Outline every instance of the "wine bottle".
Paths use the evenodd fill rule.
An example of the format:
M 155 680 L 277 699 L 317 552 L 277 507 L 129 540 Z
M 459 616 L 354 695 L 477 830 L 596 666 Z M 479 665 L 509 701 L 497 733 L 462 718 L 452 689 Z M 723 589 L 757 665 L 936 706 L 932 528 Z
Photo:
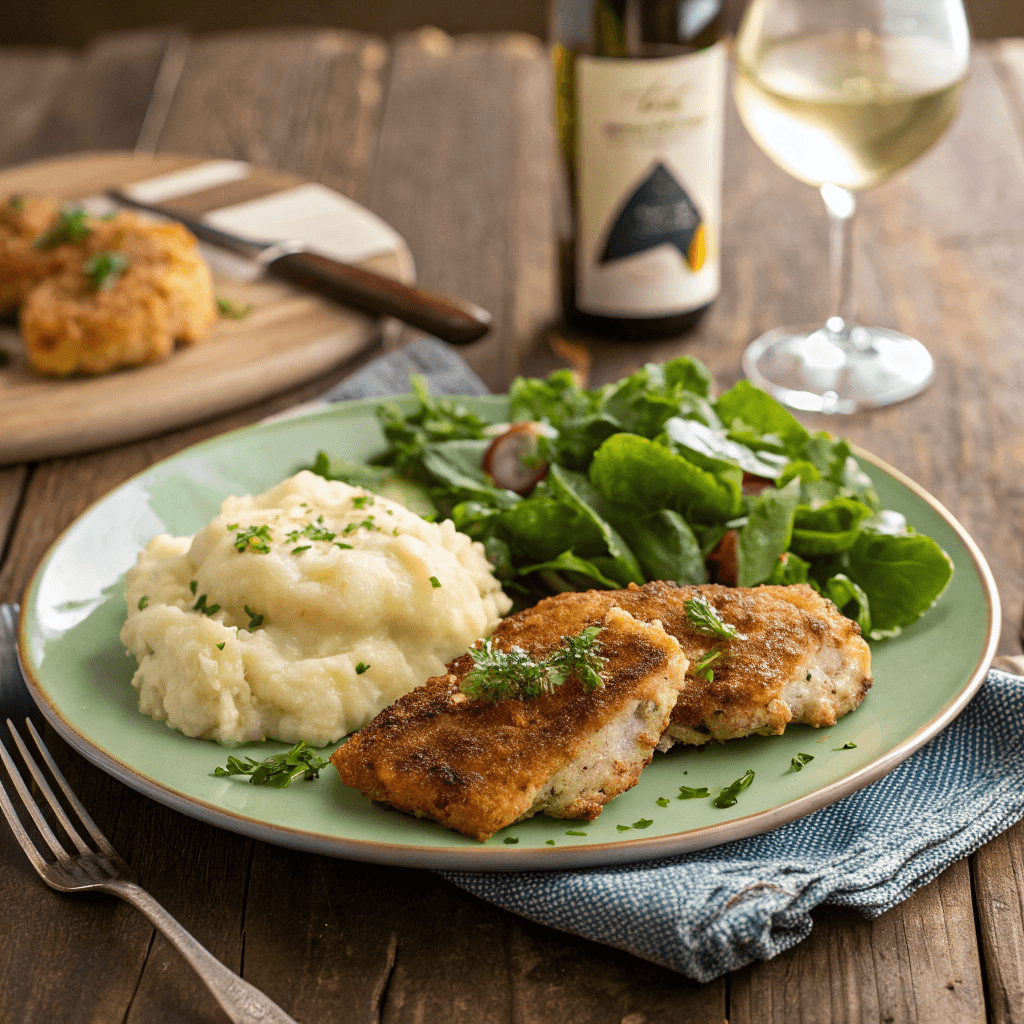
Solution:
M 719 39 L 722 0 L 554 0 L 551 20 L 558 132 L 573 228 L 560 247 L 563 300 L 566 318 L 582 330 L 634 339 L 679 335 L 695 325 L 718 294 L 720 281 L 721 193 L 726 51 Z

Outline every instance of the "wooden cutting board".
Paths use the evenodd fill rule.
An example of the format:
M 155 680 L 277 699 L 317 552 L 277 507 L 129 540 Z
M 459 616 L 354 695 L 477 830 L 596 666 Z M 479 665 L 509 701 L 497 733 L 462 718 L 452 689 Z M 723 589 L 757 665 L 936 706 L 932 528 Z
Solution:
M 210 337 L 200 345 L 179 349 L 165 362 L 119 371 L 98 377 L 48 378 L 30 368 L 15 325 L 0 325 L 0 401 L 0 465 L 86 451 L 163 432 L 250 404 L 325 373 L 366 348 L 379 336 L 380 322 L 290 285 L 265 277 L 249 282 L 227 277 L 212 266 L 215 294 L 254 309 L 242 320 L 219 319 Z M 26 164 L 0 173 L 0 196 L 12 192 L 46 194 L 70 201 L 98 195 L 110 186 L 124 186 L 208 163 L 208 158 L 103 152 Z M 249 165 L 241 177 L 167 200 L 164 205 L 198 216 L 305 184 L 302 178 Z M 410 283 L 414 280 L 413 260 L 401 239 L 395 249 L 357 262 L 362 266 Z

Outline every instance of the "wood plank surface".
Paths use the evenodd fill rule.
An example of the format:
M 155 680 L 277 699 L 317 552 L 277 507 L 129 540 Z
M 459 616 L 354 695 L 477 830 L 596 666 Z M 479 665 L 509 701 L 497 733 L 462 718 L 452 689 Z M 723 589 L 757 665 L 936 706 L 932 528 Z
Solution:
M 729 1024 L 912 1024 L 916 1022 L 957 1022 L 975 1024 L 986 1021 L 984 996 L 976 942 L 967 861 L 961 860 L 933 882 L 881 917 L 869 921 L 847 908 L 823 907 L 813 912 L 814 930 L 807 940 L 768 963 L 753 965 L 731 976 Z
M 846 909 L 820 908 L 810 940 L 774 959 L 705 986 L 603 946 L 543 928 L 469 896 L 431 873 L 354 864 L 279 849 L 201 824 L 135 794 L 54 741 L 74 787 L 151 890 L 203 942 L 302 1021 L 523 1021 L 532 1024 L 789 1021 L 975 1022 L 985 1019 L 985 981 L 993 1022 L 1024 1021 L 1022 825 L 957 864 L 898 907 L 872 922 Z M 412 242 L 423 280 L 491 306 L 499 328 L 469 356 L 494 387 L 504 387 L 523 359 L 540 368 L 535 339 L 554 307 L 549 121 L 536 112 L 549 101 L 546 56 L 535 42 L 419 34 L 396 41 L 393 59 L 382 42 L 331 33 L 284 33 L 278 56 L 273 36 L 245 35 L 184 41 L 181 74 L 153 133 L 159 149 L 252 159 L 317 178 L 365 199 Z M 1017 651 L 1023 534 L 1021 361 L 1006 357 L 1024 327 L 1019 255 L 1024 225 L 1024 138 L 1013 60 L 980 50 L 963 116 L 932 154 L 865 198 L 860 231 L 858 284 L 864 318 L 916 332 L 938 357 L 939 377 L 929 393 L 900 407 L 823 424 L 851 436 L 931 489 L 968 526 L 993 562 L 1006 607 L 1005 648 Z M 32 930 L 7 927 L 0 949 L 0 1021 L 223 1022 L 223 1015 L 189 970 L 134 910 L 110 898 L 63 897 L 42 887 L 6 831 L 0 828 L 0 905 L 4 922 L 32 920 Z M 706 360 L 722 388 L 738 378 L 741 348 L 764 328 L 823 316 L 825 226 L 819 198 L 774 167 L 746 137 L 729 105 L 724 293 L 695 335 L 642 347 L 592 342 L 579 351 L 597 383 L 616 378 L 644 361 L 687 352 Z M 89 503 L 133 473 L 190 444 L 312 396 L 344 375 L 340 372 L 254 408 L 143 442 L 0 473 L 1 600 L 16 600 L 48 544 Z M 78 101 L 61 88 L 67 55 L 37 55 L 24 66 L 52 86 L 50 123 L 70 118 Z M 156 80 L 152 52 L 130 38 L 121 52 L 111 40 L 104 60 L 132 81 Z M 49 153 L 46 133 L 0 122 L 0 152 Z M 115 103 L 91 130 L 99 135 L 123 129 L 124 107 Z M 0 50 L 0 97 L 13 80 Z M 265 55 L 264 78 L 252 69 Z
M 857 230 L 857 291 L 862 321 L 903 330 L 924 340 L 938 362 L 937 380 L 927 393 L 901 406 L 837 419 L 800 415 L 811 428 L 840 432 L 898 467 L 937 496 L 976 538 L 996 575 L 1004 610 L 1002 649 L 1016 653 L 1024 587 L 1024 494 L 1020 486 L 1024 453 L 1023 361 L 1007 358 L 1006 339 L 1024 337 L 1024 277 L 1012 257 L 1024 240 L 1024 170 L 1016 114 L 1001 89 L 987 49 L 979 48 L 959 119 L 937 148 L 897 178 L 864 195 Z M 586 340 L 592 384 L 615 380 L 649 359 L 662 360 L 685 351 L 707 362 L 721 390 L 738 380 L 742 349 L 759 333 L 781 324 L 821 322 L 827 314 L 826 222 L 820 197 L 776 168 L 748 139 L 731 104 L 728 110 L 722 295 L 696 332 L 687 337 L 638 347 Z M 970 886 L 947 884 L 947 876 L 964 870 L 963 863 L 870 926 L 847 913 L 820 912 L 810 942 L 768 964 L 751 965 L 730 986 L 730 1019 L 757 1020 L 770 994 L 777 1020 L 788 1020 L 795 1001 L 807 1021 L 875 1020 L 883 1008 L 897 1020 L 974 1020 L 983 1009 L 979 984 L 955 985 L 956 1000 L 942 996 L 942 979 L 920 929 L 908 936 L 908 912 L 972 925 Z M 997 938 L 983 931 L 986 954 L 989 986 L 995 970 L 1011 996 L 1024 952 L 1010 933 Z M 870 958 L 871 938 L 885 948 L 900 940 L 904 956 L 895 972 Z M 961 937 L 956 966 L 959 975 L 977 961 L 977 942 Z M 819 969 L 826 954 L 837 963 L 858 947 L 862 952 L 844 970 Z M 890 986 L 884 1000 L 878 987 L 885 978 Z
M 468 36 L 454 39 L 437 30 L 427 29 L 395 40 L 369 207 L 394 226 L 410 244 L 423 286 L 462 296 L 488 309 L 495 320 L 487 338 L 463 351 L 467 360 L 493 390 L 506 389 L 542 327 L 554 317 L 556 284 L 552 202 L 554 145 L 552 119 L 536 112 L 553 110 L 550 68 L 544 48 L 531 36 Z
M 34 931 L 5 944 L 0 959 L 0 1019 L 27 1021 L 134 1021 L 156 1024 L 166 1021 L 223 1021 L 225 1017 L 193 973 L 136 911 L 114 899 L 67 898 L 43 888 L 20 853 L 7 850 L 0 871 L 0 900 L 7 920 L 34 919 Z M 200 825 L 131 792 L 85 763 L 56 740 L 54 744 L 71 768 L 70 780 L 121 851 L 141 873 L 143 883 L 204 943 L 233 967 L 242 968 L 242 903 L 248 876 L 250 841 L 214 828 Z M 314 396 L 342 375 L 336 374 L 229 418 L 80 459 L 53 460 L 40 466 L 33 477 L 0 574 L 2 600 L 17 600 L 31 570 L 53 538 L 89 503 L 126 477 L 190 443 Z M 123 109 L 92 96 L 94 117 L 106 112 L 111 123 L 94 129 L 96 137 L 111 138 L 116 128 L 126 128 L 117 144 L 131 149 L 145 117 L 125 126 Z M 126 40 L 121 64 L 128 81 L 138 81 L 150 64 L 133 39 Z M 78 97 L 63 92 L 48 115 L 52 124 L 74 120 Z M 37 150 L 22 149 L 25 158 L 48 152 L 46 133 L 37 133 Z M 14 470 L 5 473 L 5 497 L 17 482 Z M 165 119 L 172 140 L 177 123 L 172 109 Z M 210 147 L 206 155 L 222 155 Z M 118 64 L 112 53 L 107 65 Z
M 171 33 L 166 30 L 141 30 L 99 37 L 78 57 L 71 62 L 67 71 L 61 78 L 59 92 L 50 90 L 43 94 L 49 99 L 46 111 L 30 131 L 0 149 L 0 155 L 7 164 L 89 149 L 132 149 L 135 145 L 147 115 L 153 86 L 161 67 Z
M 369 190 L 369 171 L 376 151 L 389 48 L 380 38 L 333 30 L 258 32 L 220 34 L 191 40 L 186 46 L 181 75 L 154 147 L 159 151 L 241 159 L 319 181 L 364 204 Z
M 39 128 L 56 96 L 63 90 L 76 61 L 70 52 L 63 50 L 41 50 L 0 48 L 0 105 L 5 113 L 5 126 L 0 135 L 0 166 L 18 161 L 19 153 L 32 148 L 32 140 L 38 136 Z
M 1024 1018 L 1024 824 L 1018 823 L 980 849 L 971 859 L 978 927 L 992 1021 L 996 1024 L 1022 1024 Z M 1007 147 L 1024 154 L 1024 40 L 1003 40 L 991 48 L 995 72 L 1005 92 L 1014 131 L 1007 131 Z M 1020 483 L 1020 463 L 1024 458 L 1024 443 L 1019 434 L 1008 439 L 1016 456 L 1016 465 L 1007 465 L 1001 444 L 991 470 L 1002 478 L 1005 473 L 1007 493 L 995 515 L 1007 515 L 1017 539 L 1024 528 L 1024 491 Z M 1011 258 L 1014 250 L 1019 253 L 1024 234 L 1015 218 L 1009 232 L 1001 226 L 990 247 L 1010 279 L 1002 287 L 1001 304 L 1009 308 L 1019 304 L 1019 264 Z M 1011 632 L 1016 618 L 1017 644 L 1024 645 L 1021 609 L 1011 605 L 1009 612 Z M 999 395 L 999 407 L 1019 412 L 1019 402 L 1005 392 Z M 1012 389 L 1021 394 L 1020 360 L 1011 357 L 1005 361 L 1019 369 Z M 1020 579 L 1020 552 L 1009 555 L 1009 565 Z M 1006 646 L 1013 654 L 1018 651 L 1011 642 Z M 1010 281 L 1018 285 L 1011 294 Z

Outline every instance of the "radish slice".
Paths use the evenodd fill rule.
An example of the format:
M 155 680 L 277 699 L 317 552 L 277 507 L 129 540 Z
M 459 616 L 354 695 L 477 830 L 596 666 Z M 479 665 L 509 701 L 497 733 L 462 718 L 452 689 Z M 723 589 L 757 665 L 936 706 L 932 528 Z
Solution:
M 522 495 L 527 495 L 548 472 L 548 464 L 538 457 L 538 438 L 547 432 L 543 424 L 527 421 L 513 424 L 491 442 L 483 457 L 482 466 L 495 485 Z
M 738 545 L 739 535 L 737 530 L 731 528 L 724 535 L 716 547 L 708 554 L 706 561 L 714 576 L 715 582 L 729 586 L 736 586 L 738 573 Z
M 744 471 L 742 481 L 742 494 L 745 496 L 757 496 L 766 488 L 776 486 L 776 482 L 772 479 L 759 476 Z

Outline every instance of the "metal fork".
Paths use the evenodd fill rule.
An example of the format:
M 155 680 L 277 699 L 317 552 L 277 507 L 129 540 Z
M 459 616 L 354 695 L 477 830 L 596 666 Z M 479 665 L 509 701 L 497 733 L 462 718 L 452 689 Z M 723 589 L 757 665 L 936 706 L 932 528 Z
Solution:
M 0 782 L 0 808 L 36 871 L 49 886 L 63 892 L 101 891 L 116 895 L 139 909 L 172 943 L 201 978 L 234 1024 L 293 1024 L 297 1023 L 268 997 L 220 963 L 149 894 L 137 884 L 135 873 L 106 839 L 72 791 L 31 722 L 26 719 L 26 725 L 41 756 L 78 820 L 92 840 L 92 848 L 82 837 L 56 797 L 39 766 L 9 718 L 7 725 L 35 783 L 78 853 L 69 853 L 52 831 L 7 749 L 0 742 L 0 757 L 22 802 L 55 860 L 47 860 L 23 826 L 4 785 Z

